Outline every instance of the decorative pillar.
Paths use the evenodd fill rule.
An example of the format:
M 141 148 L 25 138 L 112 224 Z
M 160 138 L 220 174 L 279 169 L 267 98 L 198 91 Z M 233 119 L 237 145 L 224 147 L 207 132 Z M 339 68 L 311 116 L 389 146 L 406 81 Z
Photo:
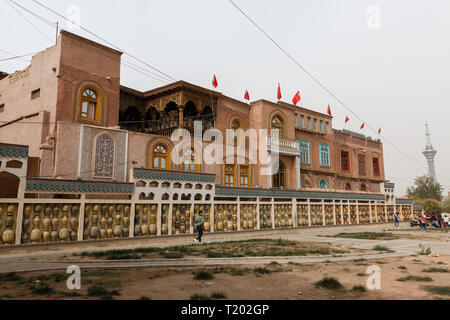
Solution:
M 274 198 L 271 198 L 271 215 L 272 229 L 276 229 L 275 222 L 275 205 Z
M 237 200 L 237 222 L 238 226 L 237 227 L 237 231 L 241 231 L 241 212 L 240 197 L 238 197 Z
M 157 205 L 157 236 L 161 236 L 162 218 L 162 205 L 163 204 L 159 203 Z M 132 212 L 134 212 L 134 204 L 133 207 Z
M 189 233 L 190 234 L 194 234 L 195 215 L 194 206 L 195 208 L 195 202 L 191 205 L 190 212 L 190 219 L 192 222 L 191 224 L 190 222 Z M 205 217 L 205 213 L 204 212 L 203 217 Z
M 301 169 L 300 156 L 296 156 L 296 170 L 297 184 L 297 188 L 300 189 L 301 189 Z
M 173 213 L 173 202 L 171 201 L 169 205 L 169 213 L 168 230 L 168 235 L 172 235 L 172 227 L 173 221 L 172 223 Z
M 83 192 L 80 197 L 80 205 L 78 221 L 78 228 L 77 237 L 78 241 L 83 241 L 84 227 L 85 211 L 86 205 L 85 200 L 86 202 L 86 196 Z
M 356 222 L 358 224 L 360 224 L 360 217 L 359 208 L 359 204 L 360 203 L 356 202 L 356 219 L 357 217 Z
M 334 221 L 334 225 L 337 225 L 336 212 L 336 204 L 334 199 L 333 201 L 333 213 Z
M 388 220 L 388 216 L 387 205 L 385 202 L 385 221 L 387 224 Z
M 296 198 L 293 198 L 292 201 L 292 212 L 294 224 L 294 228 L 298 228 L 298 208 Z
M 323 226 L 326 226 L 326 218 L 325 205 L 325 201 L 326 200 L 322 199 L 322 212 Z
M 308 219 L 309 227 L 313 226 L 312 225 L 311 216 L 311 206 L 310 199 L 308 199 Z
M 369 205 L 369 209 L 370 223 L 372 224 L 373 223 L 372 214 L 372 205 L 371 201 Z
M 340 216 L 341 224 L 344 225 L 344 211 L 343 213 L 344 207 L 342 200 L 343 201 L 342 199 L 341 202 L 341 207 L 340 214 L 341 212 Z
M 348 211 L 347 209 L 348 216 L 348 220 L 347 222 L 350 226 L 351 222 L 351 204 L 349 199 L 347 202 L 348 209 L 347 207 Z
M 260 199 L 261 198 L 257 197 L 257 230 L 260 230 L 261 229 L 260 220 Z
M 184 107 L 182 106 L 180 106 L 179 109 L 179 127 L 181 130 L 184 126 L 184 109 L 183 111 Z
M 214 223 L 215 219 L 214 220 L 215 212 L 215 207 L 214 202 L 211 202 L 211 211 L 210 215 L 211 214 L 210 218 L 211 228 L 211 233 L 215 232 L 215 221 Z M 211 198 L 214 199 L 214 197 Z
M 135 217 L 135 211 L 136 213 L 135 206 L 135 195 L 133 194 L 131 198 L 130 211 L 130 221 L 129 232 L 129 236 L 130 238 L 134 238 Z M 159 226 L 158 229 L 159 231 Z

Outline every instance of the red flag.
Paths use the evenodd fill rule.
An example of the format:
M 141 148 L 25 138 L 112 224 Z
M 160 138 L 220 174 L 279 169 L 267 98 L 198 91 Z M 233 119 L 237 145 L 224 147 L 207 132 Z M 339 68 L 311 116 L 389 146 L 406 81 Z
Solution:
M 360 130 L 364 129 L 365 125 L 364 121 L 360 129 L 362 129 Z
M 379 128 L 378 133 L 380 136 L 381 132 L 381 128 Z
M 328 106 L 328 110 L 327 111 L 328 115 L 332 116 L 332 114 L 331 109 L 329 104 Z
M 282 99 L 281 88 L 279 83 L 278 85 L 278 91 L 277 96 L 278 100 L 281 100 Z
M 294 97 L 292 101 L 295 106 L 301 101 L 300 91 L 298 91 L 296 95 Z
M 212 86 L 213 84 L 214 88 L 217 88 L 218 86 L 218 82 L 216 76 L 215 74 L 212 82 Z
M 248 90 L 246 90 L 244 98 L 245 100 L 250 101 L 250 98 Z
M 348 123 L 350 119 L 348 118 L 350 117 L 346 116 L 345 121 L 345 123 Z

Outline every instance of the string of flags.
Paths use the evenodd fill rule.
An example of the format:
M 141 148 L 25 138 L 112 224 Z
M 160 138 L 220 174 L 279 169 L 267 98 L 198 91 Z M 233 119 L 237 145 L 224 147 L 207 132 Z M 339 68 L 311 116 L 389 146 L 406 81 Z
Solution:
M 292 102 L 296 107 L 299 102 L 300 102 L 302 98 L 301 97 L 300 91 L 298 91 L 294 97 L 292 101 Z M 279 102 L 282 98 L 281 86 L 279 82 L 278 84 L 277 97 L 277 98 Z M 219 85 L 216 75 L 214 73 L 214 76 L 212 82 L 213 87 L 217 89 Z M 248 89 L 246 89 L 244 96 L 244 100 L 250 101 L 250 95 L 248 91 Z M 327 113 L 330 116 L 332 116 L 331 106 L 329 105 L 328 104 Z M 347 126 L 347 124 L 350 120 L 350 119 L 347 115 L 345 118 L 345 123 Z M 365 122 L 363 122 L 359 130 L 363 130 L 365 127 Z M 381 135 L 382 130 L 380 127 L 377 134 Z

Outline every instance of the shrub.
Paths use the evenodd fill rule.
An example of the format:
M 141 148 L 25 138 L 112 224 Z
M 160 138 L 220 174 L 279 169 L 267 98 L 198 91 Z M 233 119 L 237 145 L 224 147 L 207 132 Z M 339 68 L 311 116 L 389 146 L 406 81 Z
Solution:
M 352 289 L 352 291 L 357 292 L 365 292 L 367 291 L 365 287 L 360 285 L 358 286 L 354 286 Z
M 315 287 L 319 288 L 323 288 L 327 289 L 334 290 L 342 289 L 343 287 L 342 285 L 336 278 L 332 277 L 326 277 L 321 280 L 315 283 Z
M 209 296 L 201 294 L 195 294 L 190 297 L 190 300 L 211 300 Z
M 209 280 L 214 279 L 214 278 L 213 274 L 208 271 L 199 271 L 195 273 L 194 278 L 196 280 Z
M 439 268 L 431 267 L 427 269 L 425 269 L 421 272 L 432 273 L 449 273 L 450 271 L 448 269 L 444 268 Z
M 31 289 L 32 294 L 43 295 L 50 295 L 56 292 L 55 291 L 55 290 L 47 285 L 43 283 L 40 284 L 40 285 Z
M 211 298 L 216 299 L 226 299 L 226 295 L 224 293 L 218 292 L 214 292 L 213 294 L 212 292 Z
M 429 277 L 414 276 L 410 275 L 409 276 L 397 279 L 397 281 L 403 281 L 401 282 L 408 281 L 414 281 L 425 282 L 429 282 L 433 281 L 433 279 Z
M 374 247 L 373 250 L 378 251 L 391 252 L 389 253 L 396 252 L 387 247 L 379 245 L 378 245 Z

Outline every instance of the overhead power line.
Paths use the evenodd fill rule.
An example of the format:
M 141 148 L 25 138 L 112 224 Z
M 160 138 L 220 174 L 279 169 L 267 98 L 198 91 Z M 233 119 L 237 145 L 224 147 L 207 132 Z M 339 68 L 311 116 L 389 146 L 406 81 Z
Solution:
M 339 103 L 341 105 L 357 118 L 363 122 L 369 129 L 376 133 L 378 133 L 376 128 L 374 128 L 355 112 L 342 101 L 334 92 L 329 89 L 320 81 L 305 67 L 301 64 L 290 54 L 280 45 L 261 27 L 245 12 L 232 0 L 227 0 L 243 15 L 264 35 L 276 46 L 296 65 L 305 73 L 317 84 Z M 424 165 L 410 156 L 394 144 L 384 137 L 385 136 L 380 135 L 388 144 L 406 157 L 417 165 L 424 169 L 428 169 Z M 444 178 L 449 181 L 450 179 L 440 176 Z
M 34 52 L 27 54 L 22 55 L 14 56 L 8 58 L 0 59 L 0 62 L 11 60 L 18 59 L 29 56 L 31 56 L 40 52 L 41 51 L 38 51 Z M 0 50 L 2 51 L 6 53 L 6 51 Z M 25 61 L 29 62 L 26 60 L 25 60 Z
M 43 36 L 50 41 L 54 41 L 49 37 L 41 30 L 31 21 L 20 12 L 11 2 L 8 2 L 8 0 L 4 0 L 7 5 L 8 5 L 14 10 L 24 19 L 36 30 Z
M 46 19 L 30 10 L 16 2 L 12 0 L 6 0 L 14 4 L 19 7 L 23 10 L 34 16 L 43 22 L 52 27 L 55 27 L 56 23 L 54 23 Z
M 122 52 L 127 55 L 139 62 L 145 65 L 155 71 L 166 77 L 169 80 L 174 81 L 178 81 L 173 77 L 171 76 L 141 59 L 117 46 L 101 37 L 93 32 L 71 20 L 59 13 L 45 5 L 39 2 L 40 1 L 33 0 L 35 3 L 56 15 L 73 24 L 77 26 L 86 32 L 95 37 L 106 43 L 117 50 Z

